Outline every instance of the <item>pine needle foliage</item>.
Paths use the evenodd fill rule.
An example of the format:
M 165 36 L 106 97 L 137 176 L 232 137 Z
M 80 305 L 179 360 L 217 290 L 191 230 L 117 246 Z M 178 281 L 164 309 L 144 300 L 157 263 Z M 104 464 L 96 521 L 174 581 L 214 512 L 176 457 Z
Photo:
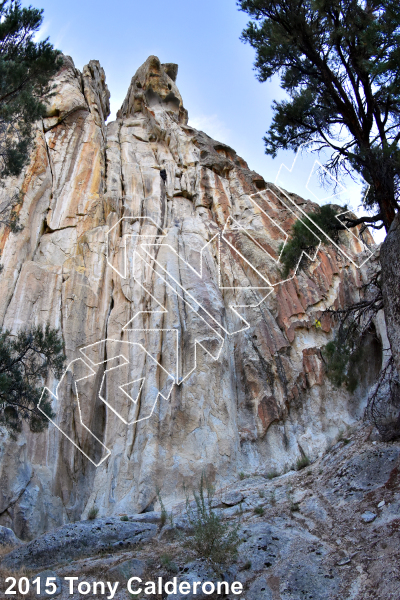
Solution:
M 9 330 L 0 330 L 0 424 L 6 427 L 13 437 L 22 430 L 22 422 L 26 420 L 32 432 L 41 432 L 48 426 L 48 419 L 36 408 L 41 397 L 44 383 L 51 372 L 59 379 L 64 368 L 65 358 L 63 351 L 63 343 L 58 331 L 47 324 L 45 327 L 38 326 L 19 331 L 16 336 L 12 336 Z M 54 417 L 49 400 L 41 402 L 41 408 L 50 419 Z
M 398 0 L 237 0 L 238 7 L 250 16 L 250 21 L 243 32 L 242 39 L 256 50 L 255 68 L 259 81 L 264 82 L 279 74 L 281 87 L 286 93 L 286 99 L 273 102 L 273 119 L 264 139 L 267 154 L 275 157 L 280 150 L 297 150 L 304 144 L 318 151 L 327 151 L 328 157 L 325 166 L 336 178 L 355 169 L 369 185 L 363 204 L 375 214 L 357 219 L 349 218 L 354 224 L 365 223 L 388 230 L 399 208 L 400 150 L 400 16 Z
M 9 175 L 18 176 L 28 161 L 30 147 L 33 137 L 33 124 L 42 117 L 45 111 L 45 103 L 52 93 L 51 79 L 62 66 L 62 58 L 59 51 L 54 49 L 47 39 L 35 43 L 34 37 L 41 27 L 43 20 L 43 10 L 22 6 L 20 0 L 2 0 L 0 4 L 0 180 Z
M 330 242 L 329 238 L 337 242 L 338 236 L 338 230 L 342 228 L 337 218 L 338 214 L 347 210 L 347 208 L 339 209 L 327 204 L 319 207 L 314 212 L 310 212 L 305 216 L 294 223 L 291 229 L 290 236 L 285 246 L 281 245 L 280 250 L 282 252 L 280 260 L 283 266 L 282 271 L 283 275 L 287 277 L 291 271 L 304 264 L 303 259 L 307 258 L 304 253 L 310 255 L 314 253 L 320 242 L 327 244 Z
M 376 337 L 374 321 L 375 317 L 383 308 L 383 303 L 381 285 L 381 275 L 379 271 L 363 288 L 364 297 L 358 302 L 344 309 L 326 311 L 338 324 L 334 339 L 329 342 L 322 350 L 322 356 L 325 362 L 326 373 L 331 382 L 337 387 L 345 385 L 350 392 L 354 392 L 359 383 L 358 376 L 360 366 L 367 357 L 368 353 L 368 346 L 366 342 L 370 336 Z

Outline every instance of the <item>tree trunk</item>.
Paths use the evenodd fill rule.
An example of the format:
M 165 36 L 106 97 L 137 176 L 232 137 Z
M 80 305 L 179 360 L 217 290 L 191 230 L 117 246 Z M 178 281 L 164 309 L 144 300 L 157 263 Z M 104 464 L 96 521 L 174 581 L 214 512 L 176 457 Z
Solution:
M 386 232 L 389 232 L 392 223 L 396 215 L 396 209 L 397 207 L 395 189 L 396 189 L 395 180 L 395 176 L 397 169 L 394 168 L 393 159 L 389 156 L 385 156 L 385 152 L 382 150 L 375 153 L 376 148 L 368 148 L 366 160 L 366 170 L 369 174 L 372 185 L 374 198 L 379 207 L 379 212 L 381 215 Z
M 388 202 L 382 202 L 381 204 L 380 202 L 381 209 L 381 213 L 383 218 L 383 222 L 386 230 L 388 232 L 394 220 L 396 215 L 395 210 L 392 205 Z
M 390 342 L 391 350 L 400 377 L 400 213 L 398 213 L 391 225 L 389 232 L 381 248 L 381 252 L 380 256 L 382 272 L 382 286 L 385 314 L 388 336 Z

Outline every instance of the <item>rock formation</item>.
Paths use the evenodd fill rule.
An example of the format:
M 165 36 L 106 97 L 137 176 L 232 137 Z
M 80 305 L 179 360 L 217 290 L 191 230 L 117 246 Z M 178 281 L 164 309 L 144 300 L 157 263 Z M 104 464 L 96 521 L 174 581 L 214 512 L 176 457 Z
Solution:
M 21 327 L 48 322 L 62 331 L 69 367 L 61 382 L 47 381 L 57 419 L 42 435 L 24 431 L 15 442 L 3 431 L 0 452 L 0 524 L 13 529 L 18 537 L 27 540 L 54 527 L 83 518 L 94 504 L 102 516 L 153 510 L 159 488 L 167 505 L 182 499 L 182 484 L 196 483 L 204 470 L 219 486 L 232 482 L 240 471 L 256 473 L 288 468 L 305 454 L 312 460 L 323 453 L 341 429 L 361 417 L 367 392 L 381 365 L 381 345 L 371 337 L 370 363 L 359 372 L 359 386 L 354 394 L 333 388 L 325 376 L 320 349 L 332 336 L 332 322 L 322 311 L 358 300 L 371 262 L 359 269 L 355 263 L 364 247 L 358 237 L 342 232 L 338 246 L 326 246 L 293 278 L 283 283 L 278 261 L 280 248 L 296 218 L 316 205 L 264 181 L 231 148 L 188 126 L 188 116 L 176 85 L 177 67 L 150 57 L 135 74 L 116 120 L 107 124 L 110 97 L 100 63 L 92 61 L 80 73 L 66 56 L 47 115 L 38 126 L 30 163 L 18 180 L 10 179 L 0 191 L 2 201 L 17 190 L 24 196 L 19 216 L 24 229 L 15 234 L 3 230 L 0 240 L 3 269 L 0 281 L 0 324 L 14 333 Z
M 400 217 L 398 213 L 393 222 L 389 232 L 382 246 L 381 258 L 382 268 L 382 288 L 385 307 L 385 314 L 387 322 L 388 335 L 395 363 L 400 377 L 400 276 Z
M 0 574 L 20 576 L 22 568 L 28 569 L 35 577 L 57 577 L 60 590 L 59 600 L 79 599 L 79 594 L 69 595 L 69 582 L 63 577 L 76 577 L 75 591 L 79 581 L 119 581 L 117 600 L 130 600 L 126 585 L 130 577 L 140 577 L 144 581 L 171 581 L 174 575 L 181 582 L 229 580 L 242 582 L 244 595 L 228 596 L 256 600 L 297 600 L 301 599 L 326 600 L 394 600 L 398 598 L 399 576 L 400 441 L 389 444 L 371 440 L 370 427 L 358 427 L 354 433 L 349 432 L 322 457 L 299 472 L 292 471 L 272 479 L 256 476 L 237 480 L 214 497 L 215 512 L 227 522 L 237 523 L 240 513 L 240 543 L 236 562 L 224 568 L 223 577 L 217 575 L 207 563 L 182 544 L 182 537 L 190 535 L 185 508 L 181 505 L 174 508 L 172 528 L 169 519 L 163 526 L 160 513 L 148 513 L 106 518 L 65 525 L 15 549 L 0 559 Z M 195 593 L 167 595 L 169 600 L 204 600 L 222 596 L 203 594 L 200 588 Z M 180 537 L 173 537 L 178 529 Z

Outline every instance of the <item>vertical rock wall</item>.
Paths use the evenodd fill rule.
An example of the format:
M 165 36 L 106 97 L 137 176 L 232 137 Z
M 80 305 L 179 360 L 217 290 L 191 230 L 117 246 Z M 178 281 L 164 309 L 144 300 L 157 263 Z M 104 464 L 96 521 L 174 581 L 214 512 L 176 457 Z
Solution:
M 65 521 L 80 519 L 94 503 L 104 515 L 151 509 L 159 487 L 167 504 L 182 498 L 182 484 L 196 483 L 204 471 L 219 485 L 234 479 L 239 471 L 262 472 L 290 467 L 303 453 L 312 458 L 323 452 L 342 428 L 361 416 L 366 392 L 380 366 L 380 347 L 371 350 L 373 359 L 355 394 L 332 388 L 325 376 L 320 349 L 330 339 L 332 323 L 325 316 L 316 328 L 324 308 L 343 306 L 359 297 L 367 269 L 356 269 L 351 259 L 363 250 L 358 238 L 341 233 L 340 248 L 327 247 L 293 279 L 284 283 L 278 266 L 279 248 L 292 224 L 311 203 L 265 182 L 229 147 L 188 126 L 187 113 L 176 85 L 177 67 L 150 57 L 134 76 L 116 121 L 104 125 L 109 113 L 109 94 L 99 62 L 91 61 L 80 74 L 68 57 L 56 80 L 57 90 L 45 119 L 38 126 L 31 162 L 18 180 L 10 180 L 0 192 L 4 198 L 19 189 L 24 199 L 19 215 L 24 229 L 16 235 L 3 230 L 0 240 L 4 268 L 0 281 L 0 324 L 15 333 L 20 327 L 48 322 L 62 331 L 70 368 L 57 389 L 57 381 L 48 382 L 57 419 L 44 434 L 23 433 L 15 443 L 3 431 L 0 453 L 0 524 L 13 527 L 18 536 L 28 539 Z
M 382 288 L 387 320 L 388 335 L 393 353 L 393 357 L 400 377 L 400 280 L 399 276 L 400 272 L 400 217 L 397 215 L 383 244 L 381 252 L 382 274 Z

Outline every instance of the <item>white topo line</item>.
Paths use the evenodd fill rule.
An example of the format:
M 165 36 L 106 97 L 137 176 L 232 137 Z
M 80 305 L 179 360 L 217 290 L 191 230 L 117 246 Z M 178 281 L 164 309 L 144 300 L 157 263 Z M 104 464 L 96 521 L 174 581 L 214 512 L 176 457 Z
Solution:
M 140 315 L 167 314 L 168 310 L 162 305 L 137 277 L 133 276 L 134 282 L 148 295 L 158 308 L 153 310 L 138 310 L 121 331 L 143 333 L 172 333 L 176 335 L 176 358 L 175 373 L 169 373 L 141 343 L 109 339 L 104 339 L 84 347 L 80 351 L 84 358 L 76 359 L 69 364 L 56 388 L 55 394 L 45 386 L 37 407 L 49 420 L 94 466 L 98 467 L 110 456 L 111 452 L 83 421 L 79 394 L 78 383 L 96 375 L 95 367 L 106 365 L 113 360 L 120 359 L 122 364 L 104 369 L 98 397 L 125 425 L 131 425 L 148 420 L 153 414 L 159 398 L 168 401 L 175 385 L 181 385 L 197 369 L 197 350 L 199 346 L 214 362 L 220 358 L 226 336 L 230 336 L 249 329 L 251 324 L 238 312 L 238 308 L 257 308 L 269 297 L 276 287 L 296 277 L 303 255 L 307 256 L 311 261 L 315 261 L 325 238 L 348 260 L 357 268 L 361 268 L 374 255 L 365 243 L 346 227 L 347 231 L 368 251 L 369 255 L 361 264 L 357 264 L 347 252 L 330 238 L 310 217 L 300 206 L 296 204 L 279 184 L 279 176 L 283 168 L 292 172 L 298 153 L 290 169 L 282 164 L 278 172 L 275 184 L 288 203 L 277 197 L 270 188 L 247 196 L 252 203 L 280 232 L 284 241 L 277 258 L 260 245 L 251 233 L 232 217 L 228 217 L 223 230 L 213 236 L 200 250 L 200 266 L 199 271 L 188 262 L 169 244 L 164 242 L 167 235 L 151 217 L 122 217 L 107 233 L 107 263 L 124 281 L 128 276 L 127 238 L 136 238 L 137 243 L 132 258 L 135 267 L 137 260 L 142 261 L 142 266 L 150 268 L 152 272 L 204 322 L 219 342 L 218 352 L 212 354 L 202 340 L 195 338 L 194 343 L 194 366 L 186 375 L 179 373 L 179 333 L 177 329 L 147 328 L 133 328 L 133 323 Z M 136 347 L 160 368 L 171 383 L 163 393 L 159 390 L 148 415 L 128 420 L 111 403 L 103 391 L 107 374 L 130 363 L 123 353 L 105 361 L 93 362 L 87 354 L 93 347 L 112 342 L 130 347 Z M 231 332 L 187 289 L 168 270 L 150 251 L 152 247 L 165 247 L 195 275 L 203 281 L 203 268 L 204 252 L 213 242 L 217 242 L 218 286 L 221 290 L 262 290 L 266 292 L 258 302 L 251 304 L 230 304 L 229 306 L 242 323 L 241 328 Z M 242 232 L 278 266 L 289 237 L 288 233 L 253 199 L 269 192 L 297 218 L 303 218 L 304 225 L 314 234 L 319 243 L 313 256 L 303 251 L 292 276 L 288 278 L 274 283 L 257 269 L 231 242 L 227 237 L 229 230 Z M 74 381 L 72 388 L 76 399 L 80 424 L 100 447 L 105 455 L 96 461 L 53 420 L 46 415 L 41 406 L 43 400 L 47 392 L 58 402 L 60 387 L 64 382 L 68 372 L 72 372 L 78 364 L 86 369 L 89 374 Z M 222 242 L 228 245 L 255 273 L 263 285 L 259 286 L 224 286 L 222 281 L 221 262 L 221 246 Z M 145 221 L 156 230 L 153 234 L 123 234 L 123 273 L 110 260 L 109 244 L 111 232 L 128 221 Z M 119 390 L 125 395 L 138 414 L 140 410 L 139 400 L 147 378 L 141 377 L 118 386 Z M 123 388 L 141 382 L 135 399 Z M 309 219 L 315 228 L 320 231 L 322 239 L 306 224 Z M 316 164 L 323 168 L 316 160 L 307 182 L 306 188 L 313 193 L 308 187 Z M 339 221 L 343 213 L 336 217 Z M 208 316 L 206 320 L 200 312 Z

